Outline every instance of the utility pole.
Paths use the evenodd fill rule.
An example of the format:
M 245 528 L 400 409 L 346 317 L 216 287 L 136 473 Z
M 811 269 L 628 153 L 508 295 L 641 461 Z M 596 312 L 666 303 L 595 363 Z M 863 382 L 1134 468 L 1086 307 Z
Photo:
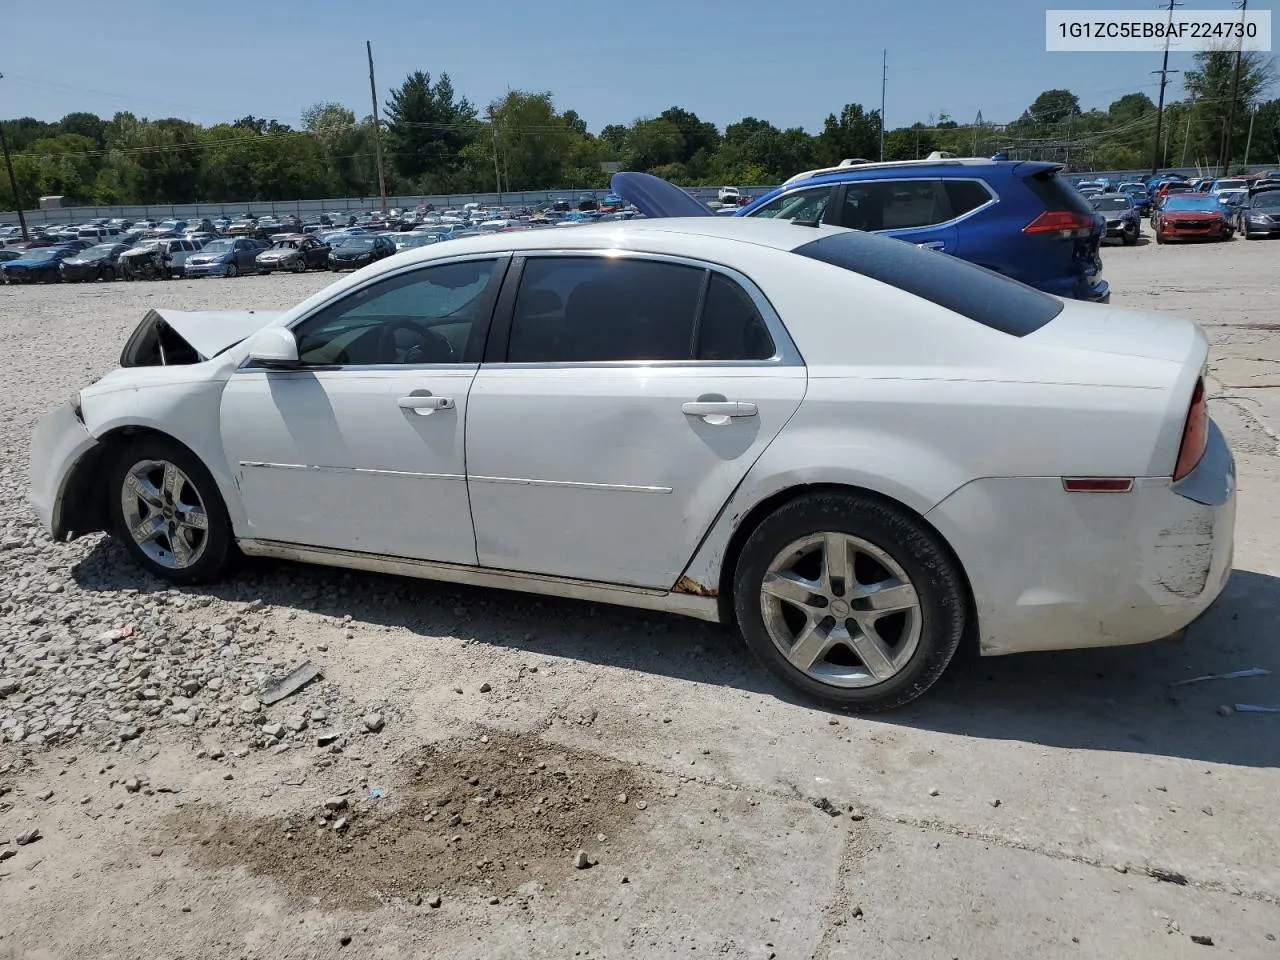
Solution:
M 1187 104 L 1187 119 L 1184 137 L 1184 145 L 1181 157 L 1180 166 L 1185 168 L 1187 155 L 1189 144 L 1189 136 L 1192 118 L 1195 107 L 1195 100 L 1190 100 Z
M 1220 167 L 1220 177 L 1227 177 L 1229 173 L 1230 156 L 1232 143 L 1232 131 L 1242 65 L 1243 30 L 1236 51 L 1233 81 L 1229 100 L 1227 121 L 1224 127 Z M 1241 22 L 1244 23 L 1248 0 L 1240 0 L 1240 7 L 1242 14 Z
M 1253 133 L 1254 120 L 1256 116 L 1256 105 L 1251 105 L 1250 120 L 1244 155 L 1243 164 L 1247 169 L 1248 165 Z
M 883 50 L 882 65 L 882 92 L 880 116 L 880 128 L 879 159 L 882 163 L 885 159 L 885 98 L 887 83 L 887 48 Z
M 6 167 L 11 186 L 14 208 L 18 217 L 22 235 L 24 241 L 30 241 L 30 236 L 20 200 L 17 185 L 7 141 L 4 135 L 2 122 L 0 124 L 0 152 L 3 152 Z M 4 75 L 0 73 L 0 80 Z
M 983 124 L 983 118 L 981 110 L 978 110 L 974 123 L 973 149 L 972 154 L 975 158 L 978 154 L 979 142 L 979 133 Z
M 1167 76 L 1171 72 L 1176 73 L 1181 71 L 1169 71 L 1168 65 L 1171 37 L 1167 32 L 1163 54 L 1162 67 L 1159 71 L 1151 71 L 1155 73 L 1159 73 L 1161 77 L 1158 98 L 1157 118 L 1151 170 L 1152 176 L 1156 173 L 1160 165 L 1161 155 L 1161 133 Z M 1171 26 L 1174 7 L 1184 5 L 1174 0 L 1168 0 L 1169 22 Z
M 498 151 L 498 143 L 496 119 L 491 105 L 488 109 L 488 117 L 491 129 L 493 146 L 493 158 L 495 174 L 496 191 L 498 195 L 498 204 L 502 205 L 502 181 L 499 164 Z
M 384 212 L 387 208 L 387 198 L 382 149 L 382 142 L 378 108 L 374 67 L 371 48 L 371 41 L 366 41 L 369 70 L 369 75 L 371 91 L 372 111 L 374 125 L 376 158 L 381 208 Z

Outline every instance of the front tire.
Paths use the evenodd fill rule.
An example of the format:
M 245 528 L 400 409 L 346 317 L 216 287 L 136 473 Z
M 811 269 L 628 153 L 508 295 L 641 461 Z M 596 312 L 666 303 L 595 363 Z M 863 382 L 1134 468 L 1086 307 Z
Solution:
M 226 276 L 229 279 L 236 277 L 238 274 L 238 267 L 236 263 L 232 262 L 227 265 Z
M 115 534 L 135 560 L 148 572 L 171 583 L 188 585 L 214 582 L 226 570 L 235 553 L 234 539 L 227 510 L 211 474 L 197 457 L 175 441 L 160 437 L 143 437 L 120 450 L 108 474 L 108 496 Z
M 937 681 L 955 654 L 965 629 L 968 616 L 962 574 L 933 530 L 903 510 L 871 496 L 851 493 L 826 493 L 800 497 L 768 516 L 749 536 L 735 569 L 733 601 L 736 621 L 746 643 L 760 662 L 788 686 L 827 705 L 856 712 L 893 710 L 917 698 Z
M 305 273 L 307 268 L 306 260 L 303 258 L 299 258 L 293 267 L 294 272 L 300 274 Z

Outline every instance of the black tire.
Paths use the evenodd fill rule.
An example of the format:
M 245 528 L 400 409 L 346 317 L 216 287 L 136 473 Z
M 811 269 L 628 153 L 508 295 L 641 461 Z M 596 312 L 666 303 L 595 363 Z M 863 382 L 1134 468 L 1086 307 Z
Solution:
M 952 659 L 963 637 L 969 613 L 962 575 L 946 547 L 926 524 L 902 509 L 874 497 L 855 493 L 825 493 L 799 497 L 767 517 L 750 535 L 737 562 L 733 583 L 733 604 L 736 622 L 743 638 L 757 659 L 784 683 L 808 697 L 833 707 L 865 714 L 899 708 L 920 696 L 939 679 Z M 919 603 L 920 635 L 915 651 L 893 676 L 869 686 L 850 688 L 820 681 L 792 664 L 770 637 L 761 607 L 761 587 L 769 565 L 789 544 L 816 533 L 840 533 L 852 535 L 881 550 L 897 563 L 913 586 Z
M 301 274 L 306 272 L 307 267 L 305 257 L 300 257 L 293 268 L 295 273 Z
M 111 462 L 107 477 L 107 497 L 112 523 L 112 532 L 139 565 L 155 576 L 170 583 L 185 585 L 205 584 L 217 581 L 229 567 L 237 555 L 232 528 L 226 508 L 213 477 L 197 457 L 181 444 L 164 437 L 146 436 L 133 441 L 120 449 Z M 191 565 L 181 568 L 166 566 L 148 555 L 129 532 L 125 515 L 122 495 L 126 478 L 137 464 L 148 460 L 172 463 L 184 473 L 196 490 L 203 505 L 208 525 L 202 552 Z
M 1138 239 L 1138 233 L 1136 229 L 1132 231 L 1125 230 L 1122 236 L 1122 244 L 1128 246 L 1132 246 L 1136 244 Z
M 1164 238 L 1161 232 L 1157 229 L 1155 233 L 1155 237 L 1157 244 L 1163 245 L 1165 242 Z
M 238 275 L 238 265 L 234 262 L 232 262 L 227 265 L 226 276 L 227 279 L 232 279 Z
M 114 272 L 109 268 L 105 268 L 100 269 L 97 275 L 96 279 L 101 282 L 106 282 L 114 279 Z

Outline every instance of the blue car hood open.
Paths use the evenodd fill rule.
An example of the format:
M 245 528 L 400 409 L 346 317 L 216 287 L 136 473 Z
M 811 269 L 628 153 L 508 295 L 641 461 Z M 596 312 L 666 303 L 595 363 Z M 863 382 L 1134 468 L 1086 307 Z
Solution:
M 714 211 L 703 202 L 691 196 L 684 190 L 660 178 L 648 174 L 636 172 L 621 172 L 613 175 L 610 182 L 611 190 L 636 207 L 647 218 L 689 217 L 696 216 L 715 216 Z

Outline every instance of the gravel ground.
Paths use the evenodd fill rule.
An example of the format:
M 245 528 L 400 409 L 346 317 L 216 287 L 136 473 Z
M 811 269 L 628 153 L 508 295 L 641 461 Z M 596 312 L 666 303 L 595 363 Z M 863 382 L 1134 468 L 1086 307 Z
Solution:
M 1241 455 L 1238 569 L 1222 601 L 1181 640 L 1135 648 L 960 662 L 920 705 L 873 721 L 825 713 L 780 691 L 719 628 L 667 616 L 294 565 L 255 562 L 215 589 L 171 591 L 142 573 L 107 539 L 49 544 L 25 506 L 26 444 L 36 418 L 113 364 L 126 336 L 150 306 L 285 308 L 327 283 L 330 275 L 0 289 L 0 354 L 9 361 L 0 403 L 0 931 L 0 957 L 331 957 L 346 948 L 366 957 L 720 956 L 737 957 L 1200 957 L 1205 937 L 1237 957 L 1280 957 L 1280 837 L 1274 829 L 1280 750 L 1276 715 L 1219 713 L 1236 701 L 1280 705 L 1277 676 L 1169 687 L 1174 680 L 1256 665 L 1280 672 L 1273 627 L 1280 605 L 1280 467 L 1270 378 L 1280 376 L 1279 243 L 1108 249 L 1106 270 L 1120 304 L 1190 312 L 1211 330 L 1216 415 Z M 322 674 L 280 701 L 266 704 L 272 686 L 306 663 Z

